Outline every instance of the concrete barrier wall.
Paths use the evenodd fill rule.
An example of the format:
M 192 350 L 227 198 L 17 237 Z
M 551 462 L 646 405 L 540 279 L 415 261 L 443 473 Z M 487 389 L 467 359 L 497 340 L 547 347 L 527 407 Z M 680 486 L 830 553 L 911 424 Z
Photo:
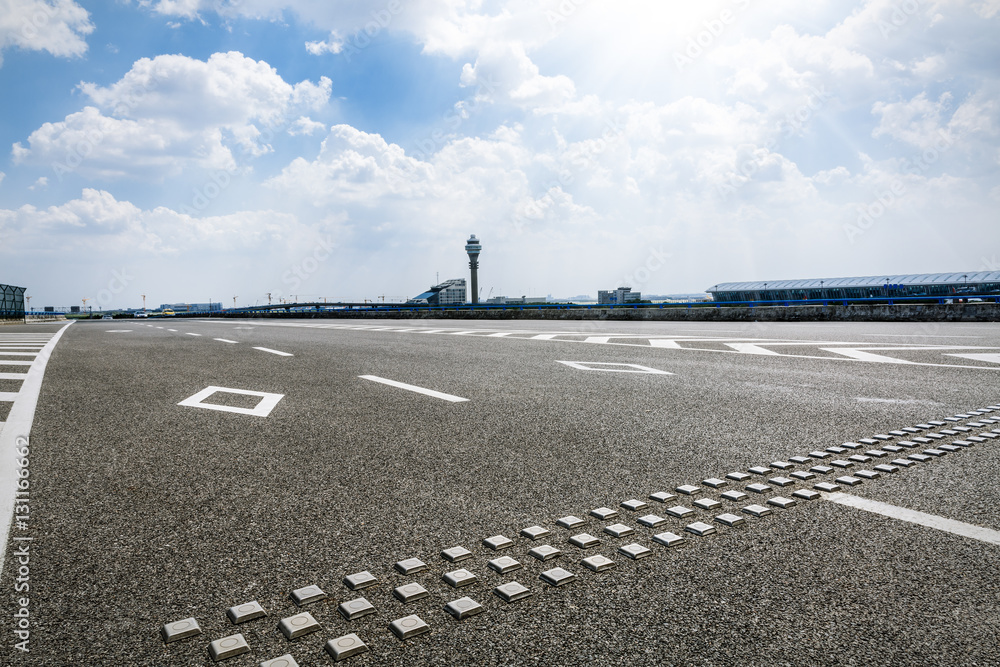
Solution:
M 272 318 L 430 319 L 481 320 L 584 320 L 629 321 L 851 321 L 908 322 L 918 321 L 1000 322 L 1000 304 L 978 302 L 965 304 L 901 305 L 829 305 L 745 307 L 620 308 L 530 309 L 521 310 L 516 307 L 506 309 L 439 311 L 424 310 L 374 311 L 355 310 L 259 315 L 254 316 Z M 225 313 L 221 316 L 244 317 L 248 315 Z

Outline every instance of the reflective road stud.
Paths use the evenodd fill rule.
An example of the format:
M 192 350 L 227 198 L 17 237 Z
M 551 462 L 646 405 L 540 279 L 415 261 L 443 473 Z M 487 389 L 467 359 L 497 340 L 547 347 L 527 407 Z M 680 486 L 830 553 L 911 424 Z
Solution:
M 161 628 L 161 635 L 165 643 L 169 643 L 194 636 L 200 635 L 202 631 L 196 619 L 193 617 L 165 624 Z
M 861 484 L 862 480 L 858 478 L 850 476 L 843 476 L 836 479 L 836 482 L 848 486 L 853 486 Z
M 233 624 L 239 624 L 260 618 L 266 616 L 266 612 L 258 601 L 252 601 L 247 603 L 230 607 L 226 612 L 228 617 Z
M 560 556 L 562 552 L 557 548 L 547 545 L 541 545 L 534 548 L 529 551 L 529 555 L 539 560 L 544 561 L 552 559 Z
M 874 471 L 868 470 L 859 470 L 854 473 L 854 476 L 864 479 L 874 479 L 880 476 L 880 473 Z
M 810 461 L 809 457 L 797 456 L 788 458 L 790 462 L 798 464 L 802 464 L 809 463 Z
M 738 502 L 746 498 L 747 494 L 740 491 L 734 490 L 729 491 L 725 492 L 720 495 L 723 499 L 734 502 Z
M 830 455 L 829 453 L 820 451 L 813 451 L 809 453 L 809 457 L 820 459 L 824 459 L 829 457 Z
M 286 654 L 260 663 L 260 667 L 300 667 L 291 654 Z
M 399 600 L 406 603 L 421 599 L 429 596 L 429 592 L 421 585 L 417 583 L 410 583 L 398 587 L 393 590 L 393 595 Z
M 809 471 L 814 473 L 821 474 L 826 474 L 830 473 L 833 469 L 832 467 L 824 465 L 818 465 L 810 468 Z
M 771 510 L 761 505 L 755 504 L 744 507 L 742 511 L 753 516 L 758 517 L 766 516 L 771 514 L 773 512 Z
M 444 609 L 457 620 L 461 620 L 484 612 L 485 608 L 480 604 L 471 598 L 464 597 L 448 603 Z
M 865 452 L 865 455 L 875 458 L 882 458 L 886 456 L 886 452 L 881 450 L 876 449 L 874 450 L 869 450 Z
M 908 455 L 908 458 L 914 461 L 921 462 L 926 462 L 932 459 L 932 457 L 925 454 L 916 453 Z
M 882 448 L 886 451 L 892 453 L 897 453 L 905 450 L 906 448 L 895 445 L 886 445 Z
M 795 478 L 799 480 L 809 480 L 815 478 L 815 474 L 807 471 L 798 471 L 790 473 L 790 476 Z
M 676 497 L 676 495 L 665 492 L 656 492 L 649 495 L 650 499 L 654 500 L 661 503 L 664 503 Z
M 745 480 L 750 478 L 750 475 L 742 472 L 732 472 L 726 475 L 727 479 L 733 480 L 739 482 L 745 481 Z
M 866 440 L 860 440 L 859 443 L 849 442 L 842 443 L 842 447 L 848 449 L 853 450 L 860 449 L 863 445 L 858 443 L 871 444 L 877 444 L 877 442 L 875 441 L 864 439 Z
M 602 555 L 595 555 L 584 559 L 580 562 L 587 568 L 595 572 L 601 572 L 613 568 L 616 562 Z
M 857 454 L 849 457 L 848 456 L 848 460 L 858 463 L 866 463 L 871 461 L 871 457 L 866 456 Z
M 708 510 L 713 510 L 721 506 L 720 502 L 713 499 L 707 498 L 703 498 L 694 501 L 694 505 L 701 509 Z
M 814 491 L 806 489 L 800 489 L 795 491 L 791 495 L 794 497 L 806 500 L 814 500 L 820 498 L 820 494 Z
M 620 506 L 628 510 L 633 511 L 637 511 L 645 508 L 648 506 L 646 502 L 636 499 L 632 499 L 627 501 L 622 502 Z
M 525 537 L 532 540 L 537 540 L 541 538 L 546 537 L 552 532 L 545 528 L 538 526 L 531 526 L 533 527 L 526 528 L 520 531 L 520 534 Z
M 685 538 L 670 532 L 665 532 L 653 536 L 654 541 L 666 547 L 670 548 L 679 546 L 685 542 Z
M 605 507 L 601 507 L 590 511 L 590 515 L 602 520 L 617 517 L 619 514 L 617 510 L 612 509 Z
M 729 513 L 725 513 L 715 517 L 715 521 L 731 527 L 739 526 L 745 523 L 745 520 L 737 515 Z
M 390 625 L 390 630 L 401 640 L 407 640 L 430 631 L 430 627 L 417 615 L 412 615 L 393 621 Z
M 887 464 L 879 464 L 881 465 L 874 466 L 874 470 L 884 473 L 893 473 L 898 472 L 899 468 L 895 466 Z
M 768 479 L 768 483 L 777 486 L 782 487 L 789 486 L 795 484 L 795 480 L 789 478 L 783 477 L 773 477 Z
M 847 468 L 853 466 L 853 462 L 844 460 L 834 460 L 830 462 L 830 465 L 839 468 Z
M 349 575 L 344 578 L 343 583 L 351 590 L 358 590 L 370 587 L 376 585 L 379 580 L 366 570 L 362 572 Z
M 406 575 L 417 573 L 427 569 L 427 565 L 419 559 L 414 558 L 402 560 L 394 564 L 394 569 L 400 573 Z
M 683 485 L 676 488 L 677 492 L 687 495 L 695 495 L 701 492 L 701 488 L 697 486 L 693 485 Z
M 940 449 L 934 448 L 923 450 L 923 454 L 932 456 L 937 457 L 943 456 L 947 454 L 947 452 Z
M 619 523 L 605 527 L 602 531 L 617 538 L 620 538 L 635 533 L 634 529 L 629 526 Z
M 892 464 L 901 467 L 906 468 L 916 464 L 915 462 L 907 459 L 898 458 L 891 461 Z
M 762 466 L 754 466 L 756 467 L 749 468 L 748 471 L 756 475 L 766 475 L 771 473 L 772 471 L 770 468 Z
M 471 585 L 476 583 L 478 579 L 476 575 L 465 569 L 461 569 L 443 574 L 443 580 L 450 585 L 455 588 Z
M 348 658 L 368 651 L 369 647 L 355 634 L 351 633 L 328 641 L 325 646 L 325 649 L 335 662 L 339 662 Z
M 597 538 L 587 533 L 582 533 L 571 537 L 567 540 L 572 544 L 582 549 L 593 547 L 600 544 L 600 540 Z
M 313 585 L 291 591 L 291 597 L 297 606 L 303 606 L 326 598 L 327 594 L 317 586 Z
M 237 634 L 216 640 L 210 643 L 209 648 L 209 653 L 213 660 L 217 662 L 250 652 L 250 648 L 242 634 Z
M 347 620 L 354 620 L 376 612 L 375 607 L 366 598 L 362 597 L 353 600 L 342 602 L 338 607 L 339 612 Z
M 644 558 L 652 555 L 652 552 L 649 548 L 637 543 L 632 543 L 618 548 L 618 552 L 634 560 Z
M 797 504 L 794 500 L 778 496 L 768 499 L 767 504 L 775 506 L 784 509 L 791 507 Z
M 456 546 L 442 551 L 441 556 L 450 562 L 458 562 L 472 557 L 472 552 L 462 546 Z
M 530 590 L 515 580 L 506 584 L 496 587 L 493 592 L 507 603 L 511 603 L 528 597 L 532 594 Z
M 289 641 L 321 629 L 320 624 L 307 611 L 299 614 L 281 619 L 279 623 L 279 628 Z
M 667 520 L 656 515 L 650 514 L 638 518 L 637 520 L 641 525 L 654 528 L 664 524 L 668 521 Z
M 585 520 L 576 516 L 570 515 L 559 519 L 556 523 L 560 526 L 567 529 L 574 529 L 586 523 Z
M 696 522 L 686 526 L 684 530 L 698 536 L 706 536 L 716 532 L 715 527 L 703 522 Z
M 499 550 L 509 548 L 513 546 L 514 542 L 510 539 L 502 535 L 497 535 L 492 537 L 484 539 L 482 542 L 483 545 L 492 550 Z
M 545 571 L 540 574 L 540 579 L 553 586 L 558 587 L 576 581 L 576 575 L 562 568 L 554 568 L 549 570 Z
M 703 480 L 702 484 L 709 487 L 714 488 L 719 488 L 728 485 L 728 482 L 724 480 L 716 478 L 711 478 Z
M 782 461 L 771 462 L 770 466 L 775 469 L 784 471 L 793 468 L 794 466 L 793 464 L 788 462 Z
M 688 515 L 694 512 L 692 509 L 686 507 L 680 506 L 677 506 L 666 509 L 665 512 L 677 518 L 683 518 Z
M 763 484 L 756 483 L 747 486 L 746 489 L 755 493 L 762 494 L 773 490 L 771 487 Z
M 487 563 L 489 568 L 501 574 L 505 574 L 523 567 L 521 563 L 515 559 L 508 556 L 504 556 L 490 561 Z

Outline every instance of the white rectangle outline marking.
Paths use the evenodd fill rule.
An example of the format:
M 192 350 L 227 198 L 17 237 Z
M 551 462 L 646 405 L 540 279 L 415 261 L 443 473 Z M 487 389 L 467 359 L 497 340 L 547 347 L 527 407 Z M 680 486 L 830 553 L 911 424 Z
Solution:
M 232 389 L 218 386 L 211 386 L 179 402 L 178 406 L 192 407 L 244 414 L 261 417 L 267 417 L 284 395 L 272 393 L 249 390 Z M 222 392 L 242 395 L 259 396 L 262 400 L 252 409 L 202 403 L 202 401 L 217 392 Z
M 360 375 L 359 378 L 376 382 L 437 398 L 451 402 L 465 402 L 470 400 L 468 399 L 429 389 L 371 375 Z
M 557 360 L 557 362 L 579 370 L 628 373 L 668 375 L 673 375 L 673 373 L 636 364 L 611 362 L 583 362 L 565 361 Z M 592 368 L 588 366 L 607 366 L 628 367 L 630 370 L 619 368 Z
M 294 356 L 293 354 L 263 347 L 252 347 L 254 349 L 262 351 L 281 356 L 287 356 L 289 357 Z
M 830 493 L 822 492 L 822 496 L 825 500 L 907 522 L 947 532 L 953 534 L 1000 546 L 1000 532 L 990 529 L 942 517 L 900 507 L 840 492 Z

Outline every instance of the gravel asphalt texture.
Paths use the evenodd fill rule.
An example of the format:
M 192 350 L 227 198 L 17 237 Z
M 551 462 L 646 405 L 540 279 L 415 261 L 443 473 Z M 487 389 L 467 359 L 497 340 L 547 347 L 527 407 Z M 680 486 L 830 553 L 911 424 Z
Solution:
M 816 499 L 746 522 L 670 549 L 654 543 L 651 535 L 700 521 L 831 479 L 841 472 L 675 520 L 664 509 L 763 480 L 757 478 L 661 505 L 648 495 L 920 423 L 1000 403 L 1000 363 L 997 370 L 730 353 L 721 342 L 704 341 L 698 351 L 530 339 L 526 335 L 434 334 L 383 330 L 379 327 L 486 332 L 577 332 L 591 336 L 689 336 L 804 340 L 781 354 L 831 356 L 811 341 L 1000 347 L 1000 326 L 984 324 L 806 324 L 379 321 L 211 321 L 178 319 L 75 323 L 64 333 L 48 364 L 31 433 L 31 653 L 15 651 L 13 543 L 9 541 L 0 592 L 0 665 L 211 665 L 209 642 L 240 632 L 252 651 L 217 664 L 246 667 L 289 653 L 303 666 L 334 664 L 322 648 L 327 640 L 355 631 L 371 648 L 345 665 L 1000 665 L 1000 547 Z M 1000 531 L 1000 438 L 843 491 Z M 259 417 L 176 405 L 209 385 L 285 395 L 269 416 Z M 279 619 L 309 610 L 323 629 L 290 642 L 277 629 Z M 581 371 L 557 361 L 641 364 L 673 375 Z M 430 633 L 401 642 L 389 632 L 389 622 L 412 613 L 429 623 Z M 358 378 L 375 375 L 468 398 L 456 404 Z M 162 624 L 194 616 L 204 634 L 168 644 L 159 636 Z M 917 350 L 896 355 L 922 364 L 992 365 L 944 355 L 962 350 Z M 269 615 L 235 627 L 225 616 L 227 607 L 258 600 Z M 456 622 L 443 605 L 467 595 L 482 603 L 486 613 Z M 375 604 L 376 614 L 346 622 L 336 606 L 362 595 Z M 491 591 L 511 579 L 531 588 L 532 597 L 507 604 Z M 393 598 L 392 588 L 411 581 L 427 587 L 429 597 L 405 604 Z M 289 592 L 313 583 L 330 597 L 298 609 Z M 461 567 L 479 576 L 476 585 L 454 590 L 440 579 L 444 573 Z M 379 585 L 353 593 L 342 584 L 343 576 L 365 570 L 379 578 Z M 561 588 L 544 585 L 539 574 L 561 566 L 579 577 Z M 598 552 L 617 561 L 615 569 L 594 574 L 579 561 Z M 429 565 L 428 571 L 406 576 L 393 572 L 394 562 L 415 556 Z M 652 548 L 653 556 L 633 562 L 615 551 L 633 541 Z M 513 556 L 524 568 L 499 576 L 486 562 L 501 555 Z M 470 560 L 447 564 L 438 553 L 459 544 L 474 552 Z M 601 538 L 600 546 L 582 551 L 566 541 L 582 530 Z M 542 543 L 561 548 L 562 557 L 541 563 L 527 552 Z M 514 539 L 513 548 L 493 553 L 480 542 L 499 533 Z M 617 540 L 601 529 L 619 521 L 637 529 L 634 535 Z M 569 513 L 588 519 L 585 527 L 570 532 L 554 523 Z M 535 543 L 517 534 L 535 523 L 553 532 Z M 602 522 L 586 514 L 601 505 L 619 509 L 620 517 Z M 56 325 L 3 326 L 0 333 L 57 331 Z M 650 530 L 635 521 L 648 512 L 669 518 L 664 526 Z M 650 502 L 636 513 L 617 506 L 632 497 Z M 216 394 L 209 402 L 252 405 Z M 288 358 L 253 349 L 255 345 L 293 354 Z

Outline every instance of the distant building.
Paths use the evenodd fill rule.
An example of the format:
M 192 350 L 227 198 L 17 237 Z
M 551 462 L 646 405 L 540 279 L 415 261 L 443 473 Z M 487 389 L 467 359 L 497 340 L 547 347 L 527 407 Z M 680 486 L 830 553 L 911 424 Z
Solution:
M 598 304 L 617 305 L 621 305 L 629 303 L 636 303 L 641 301 L 642 297 L 640 292 L 632 292 L 630 287 L 622 287 L 614 290 L 604 290 L 598 291 Z
M 761 281 L 733 283 L 720 283 L 707 290 L 715 301 L 724 302 L 757 301 L 784 301 L 814 299 L 828 299 L 835 300 L 850 299 L 906 297 L 961 297 L 966 294 L 994 294 L 1000 292 L 1000 271 L 984 272 L 890 275 L 843 278 Z
M 456 279 L 448 280 L 438 285 L 433 286 L 427 291 L 408 300 L 407 303 L 423 305 L 461 305 L 466 303 L 466 282 L 464 278 Z
M 176 313 L 199 312 L 215 312 L 223 310 L 221 302 L 212 302 L 210 303 L 187 303 L 161 304 L 159 310 L 171 310 Z
M 542 304 L 547 303 L 549 299 L 547 297 L 531 296 L 522 296 L 520 297 L 510 297 L 502 296 L 492 297 L 485 302 L 487 305 L 513 305 L 536 304 Z

